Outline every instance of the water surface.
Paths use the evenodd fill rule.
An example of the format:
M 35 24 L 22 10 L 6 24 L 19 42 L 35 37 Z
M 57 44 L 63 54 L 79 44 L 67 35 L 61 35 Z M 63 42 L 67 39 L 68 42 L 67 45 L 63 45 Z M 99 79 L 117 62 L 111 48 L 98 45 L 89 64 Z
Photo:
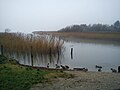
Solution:
M 97 43 L 91 43 L 77 42 L 79 43 L 73 42 L 66 42 L 65 45 L 64 59 L 62 63 L 64 64 L 68 64 L 71 68 L 78 67 L 83 67 L 87 68 L 91 71 L 96 71 L 95 65 L 99 65 L 103 67 L 102 71 L 110 71 L 110 68 L 114 68 L 117 69 L 117 68 L 120 64 L 120 45 L 109 44 Z M 70 50 L 71 48 L 75 49 L 73 51 L 73 59 L 71 59 L 70 54 Z
M 99 65 L 103 67 L 102 70 L 103 71 L 107 72 L 111 72 L 110 68 L 112 68 L 117 69 L 117 68 L 120 64 L 120 44 L 114 43 L 115 42 L 109 43 L 104 41 L 104 42 L 95 41 L 95 42 L 89 40 L 89 42 L 85 41 L 84 43 L 84 40 L 80 41 L 79 42 L 74 40 L 72 41 L 67 40 L 67 41 L 64 42 L 64 45 L 62 53 L 58 58 L 58 56 L 57 54 L 52 56 L 51 59 L 49 55 L 40 55 L 38 52 L 38 55 L 34 56 L 33 57 L 33 65 L 36 66 L 42 67 L 46 67 L 48 63 L 50 64 L 50 68 L 55 68 L 55 64 L 62 65 L 68 65 L 71 69 L 75 68 L 82 67 L 88 68 L 89 71 L 97 71 L 97 68 L 96 70 L 95 65 Z M 11 55 L 15 58 L 22 64 L 31 65 L 31 60 L 30 53 L 28 54 L 19 55 L 15 55 L 17 54 Z M 71 59 L 71 48 L 73 48 L 73 59 Z

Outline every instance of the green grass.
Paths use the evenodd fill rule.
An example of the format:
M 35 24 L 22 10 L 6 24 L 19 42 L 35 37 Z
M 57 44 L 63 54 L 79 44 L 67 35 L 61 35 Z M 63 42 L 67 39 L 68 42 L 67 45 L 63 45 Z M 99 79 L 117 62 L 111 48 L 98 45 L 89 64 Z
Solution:
M 30 88 L 33 84 L 40 83 L 46 80 L 44 77 L 44 75 L 48 74 L 48 72 L 46 71 L 39 71 L 31 69 L 27 69 L 24 67 L 18 65 L 8 64 L 3 64 L 1 65 L 0 66 L 0 90 L 26 90 Z
M 0 90 L 27 90 L 34 84 L 35 84 L 43 82 L 47 80 L 48 79 L 44 78 L 44 74 L 45 75 L 50 73 L 47 71 L 36 70 L 26 67 L 21 66 L 14 61 L 16 60 L 13 60 L 4 56 L 0 55 L 0 63 L 1 61 L 0 66 Z
M 22 66 L 19 64 L 18 63 L 16 60 L 6 57 L 2 55 L 0 55 L 0 90 L 26 90 L 30 89 L 31 86 L 38 83 L 41 83 L 50 81 L 50 78 L 56 78 L 60 77 L 65 78 L 73 78 L 74 76 L 70 74 L 70 75 L 66 73 L 59 71 L 46 71 L 35 69 L 30 68 L 32 67 L 26 67 Z

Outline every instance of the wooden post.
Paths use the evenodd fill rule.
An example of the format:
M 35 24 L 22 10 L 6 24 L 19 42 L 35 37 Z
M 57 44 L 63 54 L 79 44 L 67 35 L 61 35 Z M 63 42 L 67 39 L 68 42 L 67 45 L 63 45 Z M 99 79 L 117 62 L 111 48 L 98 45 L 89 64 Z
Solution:
M 120 66 L 118 66 L 118 73 L 120 73 Z
M 1 45 L 1 55 L 3 55 L 3 45 Z
M 59 60 L 60 51 L 59 53 L 59 47 L 57 45 L 57 51 L 58 55 L 57 64 Z
M 31 33 L 31 64 L 33 67 L 33 53 L 32 48 L 33 50 L 32 43 L 32 39 L 33 35 Z
M 73 48 L 71 48 L 71 59 L 73 59 Z
M 31 64 L 33 67 L 33 56 L 32 49 L 32 45 L 31 47 Z
M 51 63 L 52 54 L 51 47 L 49 53 L 50 57 L 50 61 Z

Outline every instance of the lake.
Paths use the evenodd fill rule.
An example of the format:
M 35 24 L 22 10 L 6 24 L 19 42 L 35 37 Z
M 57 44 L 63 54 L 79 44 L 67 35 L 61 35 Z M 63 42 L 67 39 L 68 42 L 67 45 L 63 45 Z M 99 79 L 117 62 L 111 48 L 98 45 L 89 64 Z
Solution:
M 62 64 L 66 64 L 70 66 L 71 68 L 78 67 L 83 67 L 87 68 L 91 71 L 96 71 L 95 65 L 99 65 L 103 67 L 102 71 L 108 71 L 109 73 L 110 69 L 110 68 L 114 68 L 117 69 L 117 68 L 120 64 L 120 45 L 109 44 L 101 43 L 92 43 L 94 42 L 90 43 L 78 42 L 79 43 L 75 42 L 65 42 L 65 49 L 64 56 L 64 60 L 62 60 Z M 70 49 L 73 48 L 73 59 L 71 59 L 71 54 Z
M 49 56 L 40 56 L 38 53 L 38 56 L 34 57 L 34 66 L 45 67 L 46 67 L 48 63 L 50 63 L 50 67 L 53 68 L 55 68 L 55 64 L 62 65 L 68 65 L 71 69 L 77 67 L 75 68 L 82 67 L 88 68 L 89 71 L 97 71 L 97 68 L 96 70 L 95 65 L 99 65 L 103 67 L 102 70 L 103 71 L 107 72 L 111 72 L 110 68 L 112 68 L 117 69 L 117 68 L 120 64 L 120 44 L 117 44 L 113 42 L 112 43 L 100 42 L 99 41 L 95 42 L 90 40 L 86 42 L 86 40 L 84 43 L 84 40 L 79 41 L 79 42 L 74 40 L 72 41 L 67 40 L 67 41 L 64 42 L 63 52 L 59 57 L 56 55 L 51 58 L 51 60 Z M 17 59 L 18 59 L 21 64 L 31 65 L 31 59 L 29 55 L 22 55 L 16 58 Z M 71 48 L 73 48 L 73 59 L 71 59 Z M 15 54 L 14 57 L 16 57 Z

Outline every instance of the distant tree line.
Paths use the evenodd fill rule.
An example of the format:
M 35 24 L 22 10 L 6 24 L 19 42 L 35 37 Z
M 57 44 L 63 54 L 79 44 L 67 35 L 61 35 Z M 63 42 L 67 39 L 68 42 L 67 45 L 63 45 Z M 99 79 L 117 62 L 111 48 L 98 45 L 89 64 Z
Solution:
M 113 24 L 112 25 L 102 24 L 96 24 L 90 25 L 92 24 L 86 25 L 87 24 L 76 25 L 68 26 L 59 30 L 59 32 L 120 32 L 120 21 L 119 20 L 117 21 Z

